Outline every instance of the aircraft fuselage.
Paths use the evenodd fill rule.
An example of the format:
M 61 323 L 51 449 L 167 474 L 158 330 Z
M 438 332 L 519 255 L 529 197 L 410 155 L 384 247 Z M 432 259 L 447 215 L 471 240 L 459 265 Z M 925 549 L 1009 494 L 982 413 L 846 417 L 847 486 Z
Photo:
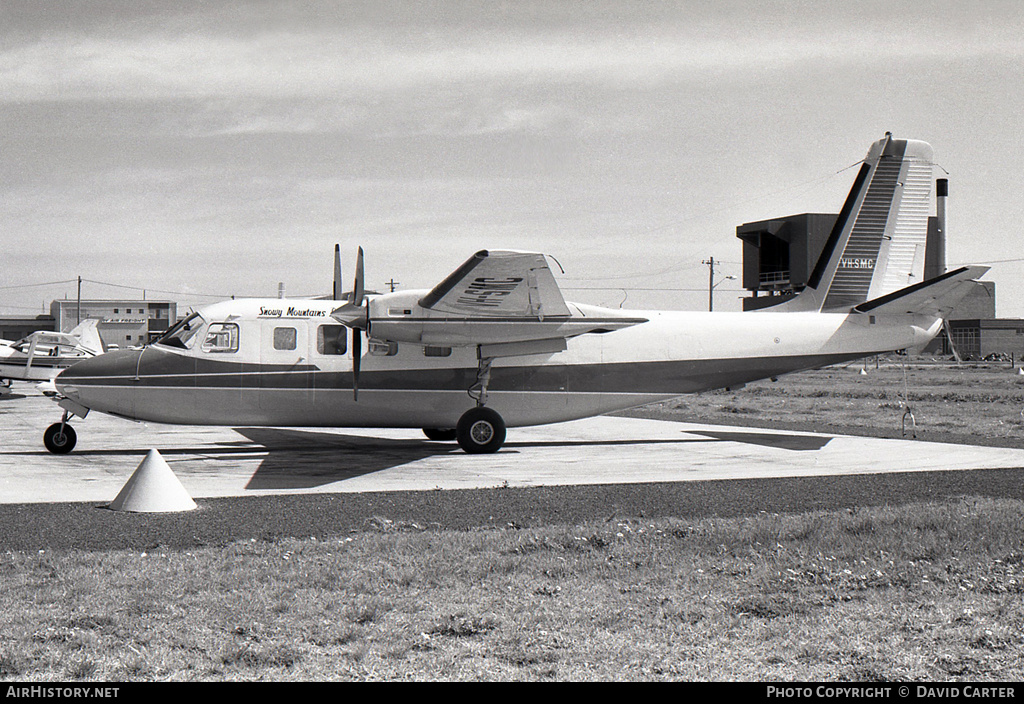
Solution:
M 61 353 L 50 354 L 44 351 L 39 352 L 33 356 L 30 365 L 28 355 L 11 347 L 2 347 L 0 351 L 0 379 L 8 379 L 30 381 L 48 381 L 57 375 L 59 371 L 65 369 L 74 364 L 88 358 L 88 355 L 80 354 L 69 355 Z
M 202 326 L 187 349 L 158 344 L 139 350 L 114 351 L 80 364 L 60 374 L 55 383 L 62 394 L 87 408 L 139 420 L 181 424 L 296 426 L 450 428 L 476 403 L 467 392 L 477 380 L 478 363 L 476 346 L 445 348 L 409 343 L 372 343 L 363 350 L 358 400 L 353 395 L 352 352 L 345 328 L 329 317 L 338 302 L 271 300 L 229 301 L 204 310 Z M 864 314 L 648 312 L 628 313 L 649 321 L 616 331 L 569 338 L 565 351 L 496 359 L 490 372 L 487 406 L 498 412 L 510 427 L 551 423 L 587 417 L 696 392 L 741 385 L 748 382 L 927 343 L 937 331 L 941 320 L 924 315 L 879 319 Z M 223 344 L 217 344 L 215 333 L 223 333 Z

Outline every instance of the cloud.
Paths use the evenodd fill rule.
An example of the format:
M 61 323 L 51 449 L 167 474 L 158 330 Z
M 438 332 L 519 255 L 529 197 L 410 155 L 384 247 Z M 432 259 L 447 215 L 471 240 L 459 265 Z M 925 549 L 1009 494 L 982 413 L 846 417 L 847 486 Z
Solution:
M 431 284 L 476 246 L 536 248 L 596 261 L 593 270 L 641 271 L 651 259 L 660 267 L 736 251 L 735 224 L 791 212 L 837 209 L 850 184 L 845 173 L 818 199 L 753 198 L 845 167 L 885 130 L 934 142 L 939 160 L 956 175 L 957 211 L 979 236 L 1009 232 L 973 192 L 1020 192 L 1012 118 L 1020 113 L 1023 3 L 881 0 L 859 2 L 688 0 L 634 3 L 617 0 L 520 0 L 508 4 L 420 0 L 131 2 L 116 0 L 70 3 L 62 14 L 37 0 L 4 0 L 0 16 L 0 145 L 5 155 L 0 171 L 11 274 L 33 282 L 33 271 L 54 269 L 111 281 L 121 276 L 207 278 L 202 290 L 216 290 L 228 271 L 261 271 L 272 290 L 281 279 L 297 292 L 310 263 L 338 239 L 376 245 L 374 262 L 413 260 L 380 276 Z M 238 262 L 230 252 L 239 243 L 258 243 L 261 254 Z M 128 267 L 108 251 L 135 252 L 151 257 Z M 223 265 L 196 271 L 195 250 Z M 229 290 L 241 293 L 248 282 L 243 272 Z M 23 7 L 15 22 L 7 22 L 12 5 Z M 91 258 L 100 236 L 111 244 Z M 585 235 L 588 248 L 569 244 Z
M 724 76 L 830 62 L 867 65 L 903 60 L 980 56 L 1024 57 L 1024 44 L 1008 22 L 997 22 L 978 10 L 958 24 L 957 13 L 947 17 L 918 11 L 914 23 L 887 14 L 835 12 L 833 16 L 751 9 L 743 14 L 684 12 L 648 19 L 639 8 L 615 28 L 591 22 L 585 7 L 577 25 L 563 19 L 546 27 L 514 16 L 501 26 L 470 14 L 455 28 L 387 21 L 386 15 L 348 25 L 338 16 L 324 23 L 265 22 L 249 17 L 243 32 L 221 18 L 221 24 L 180 19 L 167 29 L 155 20 L 118 23 L 112 16 L 105 25 L 84 31 L 44 26 L 37 32 L 9 37 L 0 56 L 0 99 L 8 101 L 90 99 L 190 99 L 214 97 L 344 98 L 355 93 L 419 90 L 462 83 L 533 84 L 576 82 L 613 85 L 685 81 L 702 74 Z

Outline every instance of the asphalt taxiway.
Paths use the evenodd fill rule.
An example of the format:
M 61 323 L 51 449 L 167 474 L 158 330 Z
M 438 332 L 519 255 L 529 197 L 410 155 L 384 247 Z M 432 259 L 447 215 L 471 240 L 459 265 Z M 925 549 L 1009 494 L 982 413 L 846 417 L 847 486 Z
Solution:
M 50 455 L 42 445 L 42 431 L 61 417 L 57 404 L 32 389 L 17 389 L 14 395 L 0 400 L 0 503 L 110 502 L 153 447 L 158 450 L 194 499 L 285 494 L 329 494 L 513 487 L 627 484 L 1015 468 L 1024 467 L 1024 450 L 1018 449 L 693 424 L 608 416 L 540 427 L 510 429 L 503 449 L 495 455 L 465 455 L 455 443 L 429 441 L 417 430 L 172 426 L 133 422 L 94 413 L 72 422 L 78 433 L 77 449 L 65 456 Z

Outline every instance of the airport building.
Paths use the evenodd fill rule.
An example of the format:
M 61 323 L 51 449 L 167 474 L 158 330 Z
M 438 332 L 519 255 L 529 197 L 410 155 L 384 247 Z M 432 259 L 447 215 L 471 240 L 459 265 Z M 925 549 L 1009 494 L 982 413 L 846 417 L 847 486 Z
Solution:
M 51 302 L 51 315 L 54 321 L 54 330 L 68 332 L 82 320 L 97 319 L 100 336 L 106 346 L 122 348 L 147 344 L 163 334 L 177 319 L 177 303 L 166 300 L 96 300 L 61 299 Z
M 33 317 L 22 317 L 0 318 L 0 339 L 11 341 L 21 340 L 30 334 L 37 331 L 46 331 L 51 332 L 55 330 L 55 322 L 52 316 L 46 315 L 41 315 Z
M 949 331 L 954 347 L 962 358 L 973 359 L 984 359 L 996 356 L 1008 356 L 1013 360 L 1019 361 L 1024 360 L 1024 320 L 1016 319 L 993 319 L 972 319 L 952 320 L 948 322 Z

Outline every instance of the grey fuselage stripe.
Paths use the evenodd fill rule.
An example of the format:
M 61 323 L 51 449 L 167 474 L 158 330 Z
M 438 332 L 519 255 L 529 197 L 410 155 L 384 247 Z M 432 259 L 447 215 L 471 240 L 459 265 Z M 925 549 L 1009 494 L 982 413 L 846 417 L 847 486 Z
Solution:
M 489 391 L 682 394 L 729 386 L 800 370 L 816 368 L 862 357 L 864 353 L 723 359 L 561 365 L 492 367 Z M 218 369 L 196 364 L 193 358 L 179 357 L 185 364 L 176 369 L 165 367 L 151 372 L 101 374 L 86 376 L 67 371 L 59 377 L 59 382 L 83 387 L 184 388 L 202 389 L 225 388 L 244 390 L 274 389 L 315 390 L 352 388 L 352 370 L 322 370 L 312 365 L 268 368 L 255 364 L 221 362 Z M 469 389 L 477 380 L 477 368 L 454 367 L 392 370 L 361 370 L 360 390 L 456 391 Z

